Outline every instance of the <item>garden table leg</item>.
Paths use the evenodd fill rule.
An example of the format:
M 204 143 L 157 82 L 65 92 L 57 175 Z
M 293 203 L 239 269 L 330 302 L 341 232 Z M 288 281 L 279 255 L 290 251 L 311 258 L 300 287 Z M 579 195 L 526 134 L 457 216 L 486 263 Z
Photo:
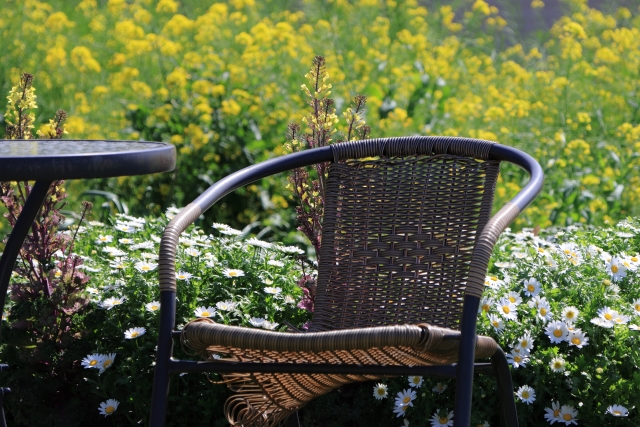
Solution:
M 23 243 L 36 216 L 42 205 L 47 194 L 52 181 L 39 181 L 34 184 L 5 246 L 5 249 L 0 260 L 0 307 L 2 310 L 0 313 L 0 322 L 4 313 L 4 308 L 8 287 L 16 260 Z M 10 390 L 6 388 L 0 388 L 0 427 L 6 427 L 6 423 L 2 403 L 2 399 Z M 7 369 L 6 365 L 2 365 L 0 372 Z

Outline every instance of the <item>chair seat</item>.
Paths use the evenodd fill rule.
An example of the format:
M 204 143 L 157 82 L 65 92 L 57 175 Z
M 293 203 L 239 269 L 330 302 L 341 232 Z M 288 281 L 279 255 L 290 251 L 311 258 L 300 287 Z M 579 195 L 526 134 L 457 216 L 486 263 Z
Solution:
M 224 325 L 208 319 L 198 319 L 187 324 L 182 332 L 182 341 L 184 346 L 199 353 L 206 359 L 212 360 L 214 354 L 223 356 L 218 362 L 296 363 L 313 364 L 353 364 L 399 366 L 421 366 L 448 365 L 457 361 L 460 332 L 427 324 L 381 326 L 319 332 L 291 333 Z M 277 425 L 291 414 L 313 399 L 347 383 L 378 379 L 382 377 L 373 375 L 232 373 L 223 375 L 224 381 L 235 394 L 228 399 L 225 405 L 225 413 L 232 425 L 255 426 L 270 426 Z M 478 336 L 475 353 L 477 359 L 492 357 L 498 347 L 491 337 Z

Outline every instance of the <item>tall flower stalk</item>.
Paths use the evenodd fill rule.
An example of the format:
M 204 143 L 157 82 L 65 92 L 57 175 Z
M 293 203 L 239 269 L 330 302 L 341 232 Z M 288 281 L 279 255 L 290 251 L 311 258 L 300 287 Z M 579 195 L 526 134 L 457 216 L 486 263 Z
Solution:
M 292 152 L 298 152 L 305 149 L 323 147 L 337 141 L 364 139 L 369 137 L 372 128 L 365 124 L 364 115 L 366 96 L 362 95 L 355 96 L 352 104 L 343 114 L 347 122 L 347 128 L 345 133 L 336 138 L 339 119 L 336 113 L 335 101 L 329 97 L 332 86 L 329 82 L 329 75 L 326 69 L 326 59 L 321 56 L 315 56 L 309 73 L 305 75 L 308 83 L 300 86 L 308 97 L 309 113 L 301 120 L 308 126 L 308 132 L 303 132 L 300 124 L 294 123 L 288 124 L 286 148 Z M 296 210 L 299 227 L 314 247 L 317 259 L 320 255 L 321 237 L 328 163 L 324 162 L 314 165 L 312 171 L 302 168 L 293 169 L 289 176 L 290 183 L 288 187 L 292 192 L 297 203 Z

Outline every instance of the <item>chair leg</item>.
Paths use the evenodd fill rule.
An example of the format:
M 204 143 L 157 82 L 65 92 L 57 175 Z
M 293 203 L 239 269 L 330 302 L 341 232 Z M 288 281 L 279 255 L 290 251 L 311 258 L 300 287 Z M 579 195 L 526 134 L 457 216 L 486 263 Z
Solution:
M 154 379 L 152 391 L 152 402 L 150 418 L 150 427 L 164 427 L 166 422 L 166 417 L 170 380 L 170 361 L 172 354 L 173 341 L 172 336 L 173 324 L 175 316 L 175 292 L 161 292 L 161 314 L 158 345 L 156 355 L 156 362 L 154 374 Z M 164 309 L 170 315 L 162 315 Z
M 518 427 L 518 420 L 513 389 L 513 385 L 508 363 L 504 353 L 499 346 L 496 352 L 492 357 L 491 360 L 496 376 L 498 388 L 498 393 L 501 409 L 501 423 L 503 427 Z

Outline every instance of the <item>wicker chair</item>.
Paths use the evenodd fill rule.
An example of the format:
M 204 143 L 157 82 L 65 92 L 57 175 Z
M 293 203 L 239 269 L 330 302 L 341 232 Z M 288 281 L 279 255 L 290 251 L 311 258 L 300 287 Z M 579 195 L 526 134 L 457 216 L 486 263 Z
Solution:
M 543 175 L 539 164 L 524 152 L 488 141 L 449 137 L 420 137 L 416 136 L 341 143 L 284 156 L 240 170 L 215 184 L 185 208 L 168 225 L 163 236 L 160 251 L 161 319 L 153 393 L 151 426 L 164 426 L 170 374 L 181 372 L 219 372 L 234 393 L 225 403 L 225 413 L 232 426 L 281 426 L 289 416 L 314 398 L 347 383 L 400 375 L 418 375 L 456 378 L 454 426 L 470 426 L 473 373 L 496 375 L 503 425 L 514 426 L 518 424 L 510 373 L 504 353 L 492 338 L 476 335 L 476 320 L 491 251 L 500 233 L 533 200 L 542 187 Z M 315 308 L 310 331 L 302 333 L 278 332 L 217 324 L 210 320 L 190 322 L 180 331 L 175 331 L 175 255 L 179 235 L 207 209 L 232 190 L 269 175 L 321 162 L 330 162 Z M 517 164 L 529 172 L 531 180 L 514 198 L 491 217 L 494 189 L 502 159 Z M 173 338 L 180 338 L 183 344 L 205 356 L 206 362 L 174 360 L 171 356 Z M 220 361 L 208 356 L 213 353 L 228 355 Z M 491 363 L 474 361 L 489 358 Z

